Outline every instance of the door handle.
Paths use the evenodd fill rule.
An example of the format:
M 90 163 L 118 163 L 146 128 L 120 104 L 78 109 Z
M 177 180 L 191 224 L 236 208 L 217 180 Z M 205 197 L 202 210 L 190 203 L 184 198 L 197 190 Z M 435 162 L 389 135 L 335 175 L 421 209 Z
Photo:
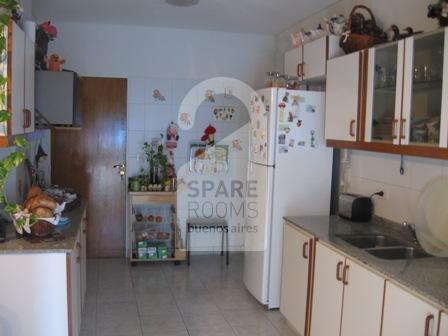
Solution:
M 305 77 L 304 67 L 305 63 L 303 62 L 302 61 L 301 68 L 301 75 L 303 80 L 303 77 Z
M 118 169 L 118 174 L 120 175 L 121 179 L 122 180 L 123 180 L 126 172 L 125 169 L 125 164 L 121 163 L 122 164 L 117 164 L 113 166 L 114 169 Z
M 26 129 L 30 127 L 31 125 L 31 111 L 27 109 L 23 109 L 24 117 L 23 124 L 23 128 Z
M 397 128 L 399 120 L 398 119 L 394 119 L 392 127 L 392 137 L 393 139 L 397 139 L 398 138 L 397 133 Z
M 302 247 L 302 255 L 304 259 L 308 259 L 308 257 L 307 252 L 306 254 L 309 244 L 309 242 L 305 242 Z
M 406 123 L 407 120 L 405 119 L 401 119 L 400 132 L 400 139 L 406 139 L 405 131 L 404 127 Z
M 355 137 L 356 135 L 354 131 L 354 127 L 356 123 L 356 120 L 351 120 L 350 123 L 349 131 L 349 135 L 352 137 Z
M 343 266 L 344 262 L 340 261 L 341 262 L 338 262 L 336 269 L 336 277 L 337 281 L 342 281 L 342 278 L 340 274 L 341 272 L 341 267 Z
M 430 325 L 432 320 L 434 320 L 434 316 L 435 315 L 431 314 L 427 316 L 425 322 L 425 329 L 424 336 L 430 336 Z
M 343 274 L 343 280 L 342 280 L 344 285 L 348 285 L 349 284 L 347 278 L 348 271 L 350 267 L 351 266 L 347 265 L 344 267 Z
M 302 69 L 301 71 L 302 66 L 303 65 L 299 63 L 297 66 L 297 76 L 300 77 L 301 77 Z

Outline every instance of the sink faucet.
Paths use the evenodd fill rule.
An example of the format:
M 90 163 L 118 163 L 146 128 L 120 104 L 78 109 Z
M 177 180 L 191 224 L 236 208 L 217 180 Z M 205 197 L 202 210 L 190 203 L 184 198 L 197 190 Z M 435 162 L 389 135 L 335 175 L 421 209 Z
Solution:
M 418 243 L 418 239 L 417 238 L 415 224 L 412 224 L 405 221 L 405 222 L 402 223 L 402 226 L 410 232 L 412 236 L 414 243 Z

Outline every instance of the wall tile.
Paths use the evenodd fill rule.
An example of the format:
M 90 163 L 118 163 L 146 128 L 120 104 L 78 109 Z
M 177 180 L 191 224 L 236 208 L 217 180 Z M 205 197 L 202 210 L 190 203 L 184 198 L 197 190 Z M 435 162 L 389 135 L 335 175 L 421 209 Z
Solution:
M 154 131 L 161 132 L 165 133 L 165 132 L 171 121 L 177 121 L 173 118 L 171 106 L 167 105 L 145 105 L 145 131 Z
M 129 131 L 128 133 L 128 137 L 127 144 L 128 142 L 127 151 L 127 157 L 133 158 L 137 157 L 143 144 L 145 140 L 145 133 L 141 131 Z
M 128 104 L 128 115 L 127 113 L 128 118 L 127 122 L 129 131 L 144 131 L 145 127 L 145 108 L 144 104 L 140 104 L 130 103 L 132 104 Z
M 434 180 L 443 175 L 443 161 L 417 158 L 413 158 L 410 164 L 409 172 L 411 176 L 411 188 L 415 190 L 421 191 L 429 184 Z
M 185 104 L 190 105 L 195 105 L 200 103 L 198 93 L 196 89 L 190 92 L 199 82 L 198 80 L 184 79 L 175 79 L 172 84 L 173 88 L 173 104 L 180 105 L 185 98 Z
M 155 105 L 168 105 L 173 103 L 172 90 L 172 81 L 168 79 L 162 79 L 152 78 L 150 79 L 146 79 L 145 84 L 145 103 Z M 160 94 L 163 96 L 164 100 L 157 99 L 153 97 L 154 90 L 159 90 Z
M 128 81 L 128 98 L 127 96 L 128 103 L 144 103 L 145 101 L 145 82 L 144 78 L 129 78 Z

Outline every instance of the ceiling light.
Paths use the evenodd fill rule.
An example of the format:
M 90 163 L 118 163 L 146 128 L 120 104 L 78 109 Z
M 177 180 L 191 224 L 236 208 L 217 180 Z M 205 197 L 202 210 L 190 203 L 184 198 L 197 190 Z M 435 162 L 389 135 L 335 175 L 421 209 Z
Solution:
M 167 4 L 168 4 L 179 7 L 186 7 L 195 5 L 199 3 L 199 0 L 165 0 Z

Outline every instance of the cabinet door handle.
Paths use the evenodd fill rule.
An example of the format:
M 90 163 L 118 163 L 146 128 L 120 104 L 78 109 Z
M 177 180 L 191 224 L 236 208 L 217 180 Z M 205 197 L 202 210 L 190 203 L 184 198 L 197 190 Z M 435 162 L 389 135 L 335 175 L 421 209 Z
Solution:
M 23 109 L 23 127 L 25 130 L 28 126 L 27 127 L 28 123 L 28 112 L 27 112 L 28 110 L 27 109 Z
M 347 265 L 344 267 L 343 274 L 343 280 L 342 280 L 344 285 L 348 285 L 349 284 L 347 278 L 348 271 L 350 267 L 351 266 Z
M 301 76 L 304 77 L 305 77 L 304 67 L 305 63 L 303 62 L 302 61 L 301 72 Z
M 308 259 L 307 251 L 309 246 L 309 242 L 305 242 L 302 247 L 302 255 L 304 259 Z
M 397 133 L 397 128 L 399 120 L 398 119 L 394 119 L 392 127 L 392 137 L 393 139 L 397 139 L 398 138 Z
M 400 139 L 406 139 L 405 131 L 404 127 L 406 123 L 407 120 L 405 119 L 401 119 L 400 132 Z
M 349 130 L 349 134 L 351 137 L 355 137 L 356 135 L 354 129 L 355 123 L 356 125 L 356 120 L 351 120 Z
M 336 277 L 337 281 L 342 281 L 342 278 L 340 274 L 341 274 L 341 267 L 343 266 L 344 262 L 340 261 L 341 262 L 338 262 L 336 269 Z
M 78 241 L 76 245 L 79 250 L 81 247 L 81 243 L 79 242 Z
M 79 264 L 81 260 L 80 256 L 79 255 L 76 259 L 76 263 L 78 263 Z
M 430 327 L 431 321 L 435 320 L 434 319 L 434 315 L 432 314 L 431 314 L 427 316 L 425 322 L 425 329 L 424 336 L 430 336 Z
M 301 67 L 302 69 L 302 64 L 299 63 L 297 66 L 297 76 L 300 77 L 301 77 L 301 71 L 302 73 Z

